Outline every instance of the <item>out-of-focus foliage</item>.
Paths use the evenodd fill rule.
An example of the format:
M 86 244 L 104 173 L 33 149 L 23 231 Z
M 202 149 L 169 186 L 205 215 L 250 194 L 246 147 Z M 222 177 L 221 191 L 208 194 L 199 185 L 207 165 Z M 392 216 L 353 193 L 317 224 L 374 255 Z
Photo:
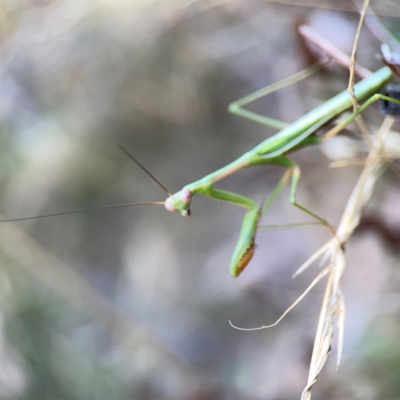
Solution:
M 154 206 L 96 212 L 0 225 L 0 399 L 176 399 L 297 399 L 305 383 L 322 292 L 317 288 L 275 329 L 248 333 L 231 329 L 228 320 L 246 328 L 271 323 L 295 300 L 316 273 L 315 269 L 293 282 L 290 274 L 330 235 L 323 227 L 258 234 L 256 257 L 239 279 L 230 278 L 227 266 L 240 230 L 243 209 L 200 197 L 193 200 L 192 217 L 185 219 Z M 123 144 L 172 192 L 232 161 L 276 131 L 226 113 L 229 102 L 302 69 L 307 64 L 294 26 L 303 19 L 347 51 L 351 50 L 357 22 L 357 14 L 255 1 L 103 1 L 0 0 L 0 162 L 1 212 L 4 217 L 21 217 L 117 203 L 164 200 L 166 194 L 116 147 Z M 398 395 L 399 357 L 389 350 L 398 335 L 399 285 L 398 262 L 375 235 L 357 235 L 347 248 L 348 262 L 344 287 L 348 308 L 344 357 L 340 372 L 334 372 L 334 363 L 323 373 L 315 392 L 315 399 L 388 398 Z M 335 224 L 359 173 L 358 167 L 331 171 L 326 158 L 316 146 L 293 155 L 303 170 L 298 200 Z M 347 71 L 338 68 L 323 73 L 257 102 L 251 109 L 290 122 L 346 87 Z M 242 171 L 219 186 L 263 201 L 284 172 L 277 167 L 263 167 Z M 378 215 L 381 221 L 395 224 L 400 222 L 398 176 L 389 172 L 381 181 L 369 212 Z M 308 219 L 289 204 L 286 190 L 266 218 L 265 224 L 300 222 Z M 360 41 L 360 62 L 372 70 L 379 68 L 377 40 L 366 29 Z M 398 20 L 382 15 L 382 22 L 398 34 Z M 382 118 L 372 109 L 365 119 L 378 126 Z

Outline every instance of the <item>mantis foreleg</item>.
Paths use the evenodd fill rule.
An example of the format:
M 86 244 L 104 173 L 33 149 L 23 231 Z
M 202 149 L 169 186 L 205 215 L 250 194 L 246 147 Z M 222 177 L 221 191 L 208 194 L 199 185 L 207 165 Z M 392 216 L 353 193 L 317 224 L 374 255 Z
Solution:
M 253 257 L 255 246 L 255 239 L 258 229 L 259 221 L 265 214 L 272 205 L 280 193 L 292 178 L 292 183 L 290 197 L 290 202 L 299 209 L 316 219 L 322 224 L 326 226 L 335 234 L 334 228 L 324 219 L 297 203 L 296 198 L 296 192 L 300 177 L 300 170 L 299 166 L 286 157 L 279 157 L 279 164 L 289 168 L 278 183 L 265 203 L 261 207 L 255 202 L 249 198 L 230 192 L 215 189 L 212 184 L 202 188 L 200 193 L 213 199 L 227 202 L 247 208 L 249 210 L 245 215 L 238 241 L 236 246 L 229 266 L 231 275 L 237 278 Z

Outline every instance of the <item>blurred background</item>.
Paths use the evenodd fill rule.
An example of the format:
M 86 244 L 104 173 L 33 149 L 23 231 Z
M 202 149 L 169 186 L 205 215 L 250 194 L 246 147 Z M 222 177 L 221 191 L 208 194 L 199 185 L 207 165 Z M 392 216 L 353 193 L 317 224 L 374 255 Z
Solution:
M 330 235 L 326 228 L 318 227 L 258 234 L 256 255 L 239 279 L 230 278 L 228 267 L 245 212 L 237 207 L 198 196 L 194 198 L 190 219 L 166 212 L 162 206 L 146 206 L 92 212 L 0 225 L 0 399 L 131 399 L 148 400 L 298 399 L 305 384 L 324 286 L 323 281 L 276 328 L 252 332 L 235 331 L 228 322 L 247 328 L 273 323 L 320 271 L 315 266 L 294 281 L 290 276 Z M 294 2 L 185 0 L 0 0 L 0 165 L 0 212 L 4 218 L 16 218 L 119 203 L 163 200 L 168 196 L 117 147 L 122 144 L 172 192 L 231 162 L 277 131 L 227 113 L 227 107 L 232 101 L 305 68 L 309 62 L 295 26 L 304 21 L 350 54 L 358 20 L 352 2 Z M 336 372 L 334 354 L 321 374 L 313 394 L 315 399 L 396 399 L 400 392 L 400 293 L 399 244 L 400 202 L 399 175 L 389 170 L 381 177 L 360 229 L 347 246 L 347 268 L 344 275 L 344 291 L 347 302 L 344 355 L 340 369 Z M 361 171 L 360 167 L 329 169 L 331 158 L 354 157 L 356 149 L 334 141 L 293 154 L 303 171 L 297 200 L 336 225 Z M 256 102 L 249 109 L 290 122 L 347 87 L 348 71 L 337 66 Z M 242 171 L 218 184 L 222 188 L 243 194 L 259 202 L 266 198 L 285 170 L 269 165 Z M 289 204 L 289 191 L 284 191 L 263 222 L 272 224 L 308 221 L 308 217 Z M 400 39 L 400 5 L 395 1 L 382 1 L 371 4 L 384 26 Z M 376 71 L 380 43 L 366 27 L 360 41 L 359 60 L 364 66 Z M 382 120 L 376 106 L 365 115 L 368 122 L 378 127 Z

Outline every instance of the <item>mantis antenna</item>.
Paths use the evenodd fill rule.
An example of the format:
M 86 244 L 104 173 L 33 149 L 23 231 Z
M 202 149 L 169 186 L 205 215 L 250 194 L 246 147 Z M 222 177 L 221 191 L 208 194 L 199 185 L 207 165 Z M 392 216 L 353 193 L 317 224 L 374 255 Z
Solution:
M 129 153 L 120 145 L 117 147 L 123 152 L 132 160 L 143 170 L 163 189 L 170 197 L 173 197 L 172 193 L 159 181 L 142 165 Z
M 0 220 L 0 223 L 5 222 L 15 222 L 36 219 L 67 215 L 72 214 L 93 211 L 108 209 L 128 207 L 136 206 L 141 205 L 165 205 L 165 202 L 137 202 L 133 203 L 129 203 L 110 205 L 105 206 L 93 207 L 57 213 L 48 214 L 36 216 L 19 218 L 7 219 Z M 122 151 L 142 169 L 167 193 L 172 198 L 172 194 L 143 166 L 130 154 L 121 146 L 118 146 L 121 151 Z

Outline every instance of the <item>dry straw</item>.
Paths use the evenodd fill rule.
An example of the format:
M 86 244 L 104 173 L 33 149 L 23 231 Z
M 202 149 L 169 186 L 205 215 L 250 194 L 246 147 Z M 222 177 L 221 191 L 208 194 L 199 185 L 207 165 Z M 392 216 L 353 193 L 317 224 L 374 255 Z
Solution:
M 302 400 L 307 400 L 311 398 L 311 390 L 331 351 L 334 335 L 335 318 L 337 319 L 338 335 L 337 366 L 339 366 L 343 345 L 345 314 L 345 302 L 341 287 L 341 278 L 346 265 L 344 246 L 349 240 L 360 220 L 362 212 L 372 195 L 375 184 L 382 171 L 388 156 L 385 146 L 385 138 L 395 120 L 387 115 L 377 135 L 370 140 L 372 144 L 364 168 L 354 189 L 348 200 L 337 230 L 337 236 L 326 243 L 309 258 L 296 272 L 295 276 L 302 272 L 321 256 L 329 257 L 330 261 L 325 270 L 329 270 L 329 275 L 319 319 L 307 384 L 302 395 Z M 391 150 L 391 159 L 400 158 L 400 151 L 396 154 Z

